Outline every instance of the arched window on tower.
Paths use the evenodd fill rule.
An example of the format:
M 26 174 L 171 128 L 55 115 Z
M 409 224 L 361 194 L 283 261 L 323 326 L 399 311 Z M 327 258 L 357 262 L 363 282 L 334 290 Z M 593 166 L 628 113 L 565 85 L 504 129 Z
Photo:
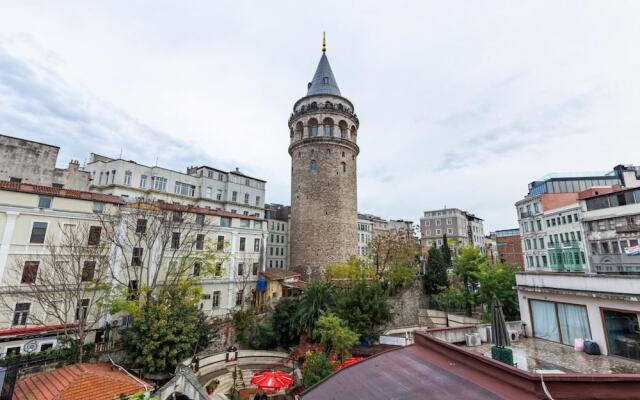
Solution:
M 357 140 L 357 134 L 355 126 L 352 126 L 351 129 L 351 140 L 354 142 L 358 141 Z
M 310 172 L 316 173 L 317 171 L 317 164 L 315 160 L 312 160 L 310 164 Z
M 316 119 L 314 118 L 313 118 L 309 120 L 308 125 L 309 133 L 309 137 L 317 137 L 318 135 L 318 123 Z
M 323 121 L 324 132 L 324 136 L 326 137 L 330 137 L 333 136 L 333 120 L 330 118 L 325 118 Z
M 346 164 L 345 162 L 341 162 L 341 172 L 345 173 L 346 171 Z
M 347 139 L 347 134 L 348 130 L 347 123 L 343 120 L 339 122 L 339 126 L 340 138 L 345 139 Z
M 303 124 L 300 120 L 296 125 L 295 130 L 295 137 L 294 135 L 295 140 L 301 140 L 303 136 Z

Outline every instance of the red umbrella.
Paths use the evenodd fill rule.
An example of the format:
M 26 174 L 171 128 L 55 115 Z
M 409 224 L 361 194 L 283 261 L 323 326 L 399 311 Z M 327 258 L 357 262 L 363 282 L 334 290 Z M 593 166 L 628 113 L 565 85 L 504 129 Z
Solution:
M 259 374 L 254 375 L 251 379 L 251 383 L 257 386 L 262 390 L 278 390 L 292 386 L 294 379 L 292 375 L 281 371 L 266 371 Z
M 350 365 L 354 364 L 363 360 L 364 360 L 364 357 L 354 357 L 350 358 L 338 365 L 337 369 L 340 369 Z

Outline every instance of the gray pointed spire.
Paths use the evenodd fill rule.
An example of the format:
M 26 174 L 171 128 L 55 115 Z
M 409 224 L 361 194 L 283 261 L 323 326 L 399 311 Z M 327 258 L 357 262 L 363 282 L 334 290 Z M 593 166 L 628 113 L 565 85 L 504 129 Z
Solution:
M 326 94 L 341 96 L 341 94 L 327 57 L 324 50 L 313 78 L 308 87 L 307 96 L 313 95 Z

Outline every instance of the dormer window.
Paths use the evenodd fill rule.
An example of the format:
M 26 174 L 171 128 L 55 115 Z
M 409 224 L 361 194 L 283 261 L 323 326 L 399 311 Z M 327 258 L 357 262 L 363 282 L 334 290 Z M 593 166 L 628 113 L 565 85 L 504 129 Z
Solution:
M 323 84 L 329 84 L 329 78 L 327 77 L 323 77 Z

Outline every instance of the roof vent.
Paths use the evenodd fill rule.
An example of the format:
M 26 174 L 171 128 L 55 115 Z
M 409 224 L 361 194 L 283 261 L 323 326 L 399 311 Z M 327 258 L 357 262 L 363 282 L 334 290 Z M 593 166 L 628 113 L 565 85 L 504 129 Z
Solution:
M 308 82 L 308 89 L 312 86 L 312 82 Z

